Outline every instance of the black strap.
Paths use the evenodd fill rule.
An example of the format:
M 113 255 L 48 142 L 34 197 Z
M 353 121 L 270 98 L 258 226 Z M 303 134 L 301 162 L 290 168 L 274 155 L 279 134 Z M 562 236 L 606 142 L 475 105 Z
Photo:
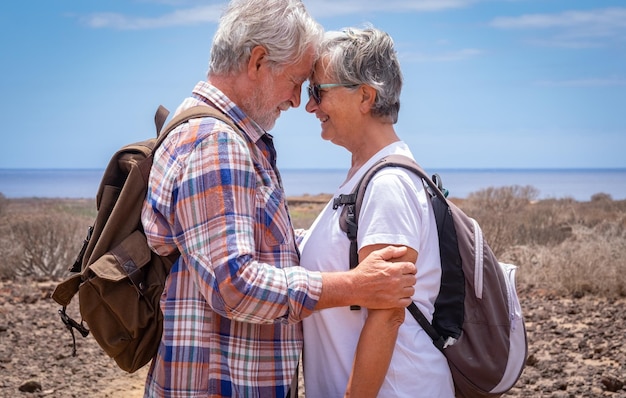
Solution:
M 413 301 L 407 308 L 412 315 L 432 340 L 434 345 L 442 352 L 444 348 L 445 340 L 439 334 L 432 325 L 426 318 L 420 309 L 416 305 Z
M 337 210 L 339 206 L 344 206 L 344 210 L 342 213 L 341 221 L 345 223 L 342 227 L 350 241 L 349 258 L 349 265 L 351 270 L 357 267 L 359 263 L 358 255 L 357 236 L 358 227 L 355 209 L 357 196 L 354 192 L 353 194 L 342 194 L 333 200 L 333 209 Z M 350 305 L 350 310 L 359 310 L 362 308 L 357 305 Z
M 72 266 L 70 267 L 69 272 L 73 273 L 77 273 L 81 271 L 84 257 L 88 245 L 92 236 L 94 228 L 92 225 L 88 229 L 86 237 L 83 242 L 83 244 Z

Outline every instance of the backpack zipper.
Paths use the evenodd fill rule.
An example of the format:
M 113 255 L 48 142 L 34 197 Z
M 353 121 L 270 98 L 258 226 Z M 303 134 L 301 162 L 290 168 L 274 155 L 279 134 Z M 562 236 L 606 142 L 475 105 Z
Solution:
M 477 298 L 482 299 L 483 291 L 483 276 L 484 270 L 483 247 L 483 236 L 482 231 L 477 221 L 470 217 L 474 228 L 474 258 L 475 262 L 474 267 L 474 280 L 475 294 Z

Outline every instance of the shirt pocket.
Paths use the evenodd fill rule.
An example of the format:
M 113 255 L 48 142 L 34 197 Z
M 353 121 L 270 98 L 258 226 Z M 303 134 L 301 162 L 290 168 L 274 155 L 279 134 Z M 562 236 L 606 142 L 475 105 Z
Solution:
M 257 233 L 261 233 L 259 237 L 264 244 L 271 247 L 285 244 L 290 242 L 292 233 L 288 214 L 286 208 L 284 194 L 283 190 L 277 186 L 261 186 L 257 191 L 256 196 L 257 220 L 259 227 Z

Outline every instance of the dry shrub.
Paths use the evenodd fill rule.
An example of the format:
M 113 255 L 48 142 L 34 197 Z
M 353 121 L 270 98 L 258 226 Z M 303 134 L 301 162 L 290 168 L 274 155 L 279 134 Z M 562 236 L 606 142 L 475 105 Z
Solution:
M 10 230 L 9 219 L 6 215 L 6 209 L 8 206 L 9 202 L 4 195 L 0 193 L 0 255 L 3 260 L 0 264 L 0 279 L 5 279 L 13 276 L 14 274 L 12 267 L 6 262 L 7 255 L 14 249 L 14 244 L 10 240 L 5 238 L 9 235 Z
M 0 217 L 2 217 L 8 204 L 8 201 L 4 194 L 0 193 Z
M 577 210 L 576 218 L 577 223 L 590 227 L 593 227 L 602 223 L 606 220 L 612 220 L 617 216 L 626 214 L 626 200 L 616 201 L 610 200 L 610 195 L 602 194 L 597 194 L 592 196 L 592 200 L 588 202 L 579 202 L 576 208 Z
M 0 240 L 0 248 L 4 261 L 3 268 L 0 272 L 5 277 L 14 276 L 59 277 L 66 275 L 68 267 L 72 264 L 86 230 L 84 218 L 64 213 L 37 211 L 32 213 L 15 214 L 5 223 L 4 228 L 5 233 Z
M 9 239 L 0 238 L 0 254 L 4 260 L 0 264 L 0 279 L 9 279 L 15 276 L 15 270 L 12 263 L 8 260 L 13 257 L 16 252 L 15 247 Z M 7 230 L 4 224 L 0 230 L 1 237 L 6 236 L 5 231 Z
M 615 297 L 626 296 L 626 201 L 613 201 L 609 195 L 596 193 L 589 202 L 579 202 L 569 198 L 534 201 L 538 192 L 533 187 L 513 187 L 490 188 L 471 194 L 460 205 L 468 214 L 478 220 L 491 247 L 500 259 L 519 266 L 518 281 L 520 287 L 576 296 L 591 294 Z
M 563 243 L 555 252 L 560 255 L 551 257 L 547 266 L 554 269 L 554 276 L 564 291 L 577 297 L 587 294 L 600 294 L 611 297 L 626 296 L 626 243 L 623 228 L 619 232 L 619 228 L 615 223 L 607 222 L 592 229 L 582 226 L 576 227 L 576 238 Z
M 626 217 L 622 215 L 611 221 L 605 221 L 593 227 L 589 227 L 578 223 L 572 227 L 572 236 L 557 245 L 543 246 L 537 245 L 510 247 L 500 259 L 519 265 L 518 283 L 522 287 L 576 297 L 587 295 L 599 295 L 607 297 L 626 297 Z
M 572 235 L 572 225 L 574 217 L 571 207 L 572 201 L 568 199 L 564 200 L 548 200 L 530 203 L 530 204 L 521 208 L 517 214 L 511 216 L 511 227 L 508 231 L 508 240 L 506 243 L 506 247 L 518 245 L 529 245 L 552 246 L 557 245 L 564 241 Z
M 95 212 L 95 201 L 90 199 L 21 198 L 23 199 L 6 199 L 6 207 L 0 215 L 0 255 L 3 260 L 0 264 L 0 278 L 10 278 L 16 276 L 57 277 L 67 274 L 66 270 L 73 262 L 82 244 L 88 226 L 92 224 Z
M 532 235 L 532 232 L 522 230 L 528 225 L 524 221 L 525 210 L 530 206 L 538 194 L 537 188 L 529 186 L 507 186 L 509 187 L 489 188 L 471 193 L 464 202 L 463 209 L 466 213 L 478 221 L 489 244 L 496 255 L 500 255 L 506 248 L 516 244 L 523 244 L 519 241 L 520 231 L 522 235 Z

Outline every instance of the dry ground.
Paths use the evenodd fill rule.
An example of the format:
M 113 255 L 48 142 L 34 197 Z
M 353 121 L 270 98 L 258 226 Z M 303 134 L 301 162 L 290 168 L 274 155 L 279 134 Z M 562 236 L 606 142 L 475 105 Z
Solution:
M 49 296 L 53 289 L 53 282 L 34 282 L 4 281 L 0 283 L 0 397 L 31 396 L 48 397 L 141 397 L 146 368 L 130 375 L 117 368 L 114 362 L 103 353 L 92 338 L 77 337 L 77 357 L 71 357 L 71 336 L 61 323 L 57 314 L 58 306 Z M 528 292 L 521 292 L 530 348 L 528 364 L 517 386 L 506 397 L 626 397 L 626 389 L 622 386 L 626 380 L 626 348 L 623 341 L 626 328 L 626 299 L 612 300 L 588 297 L 576 299 L 560 298 Z M 40 390 L 32 394 L 20 392 L 20 387 L 31 381 L 40 386 Z M 78 314 L 74 302 L 69 311 Z

